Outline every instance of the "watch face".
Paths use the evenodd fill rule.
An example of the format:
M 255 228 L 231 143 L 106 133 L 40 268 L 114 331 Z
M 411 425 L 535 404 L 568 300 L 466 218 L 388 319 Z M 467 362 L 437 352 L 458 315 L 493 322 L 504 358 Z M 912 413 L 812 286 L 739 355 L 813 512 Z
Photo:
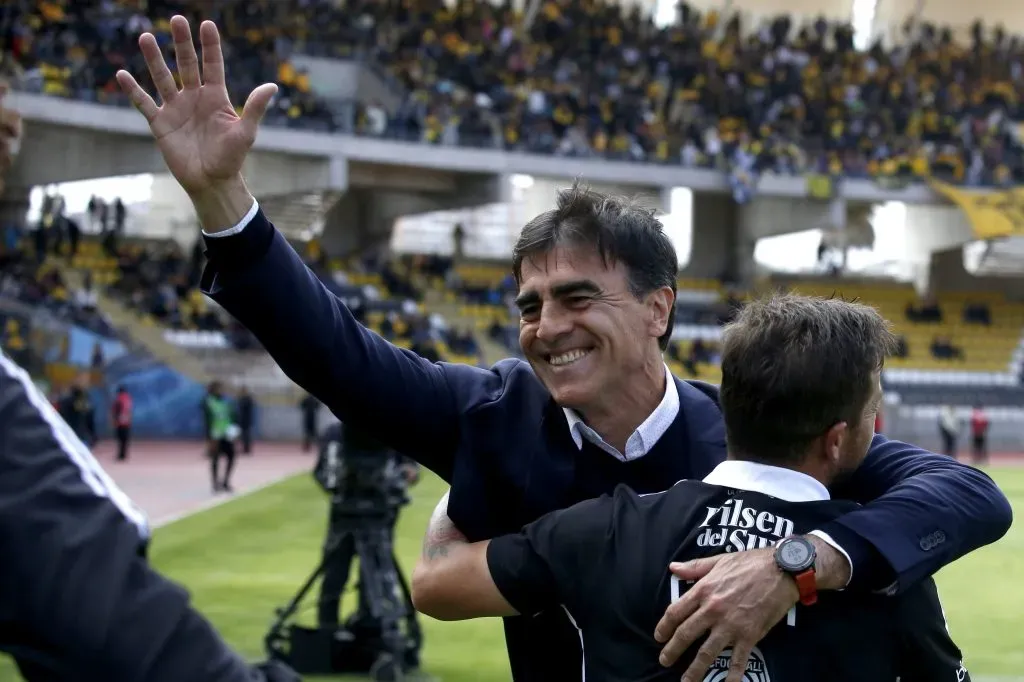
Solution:
M 790 540 L 786 541 L 779 547 L 778 554 L 779 561 L 786 570 L 797 570 L 805 568 L 812 560 L 812 546 L 807 541 L 795 540 Z

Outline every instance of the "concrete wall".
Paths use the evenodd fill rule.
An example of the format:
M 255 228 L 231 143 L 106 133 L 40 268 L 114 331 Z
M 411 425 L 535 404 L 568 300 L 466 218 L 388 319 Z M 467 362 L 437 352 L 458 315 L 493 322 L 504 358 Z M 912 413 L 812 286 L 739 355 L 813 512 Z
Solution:
M 853 0 L 733 0 L 727 3 L 720 0 L 688 0 L 688 4 L 702 11 L 714 10 L 719 11 L 741 12 L 744 17 L 752 20 L 784 14 L 789 14 L 802 19 L 810 19 L 822 15 L 830 19 L 849 20 L 852 14 Z
M 555 208 L 558 191 L 571 187 L 574 177 L 567 175 L 559 178 L 532 176 L 532 186 L 520 189 L 513 188 L 513 198 L 519 205 L 518 209 L 527 220 L 549 210 Z M 655 208 L 662 208 L 661 188 L 642 184 L 634 185 L 590 182 L 583 179 L 583 186 L 606 195 L 636 199 L 642 204 Z M 512 184 L 512 176 L 506 176 Z
M 329 210 L 325 220 L 325 228 L 321 240 L 327 252 L 333 256 L 348 254 L 388 240 L 399 217 L 479 206 L 499 201 L 502 189 L 499 175 L 465 174 L 443 178 L 443 182 L 433 186 L 428 190 L 402 189 L 396 186 L 354 186 Z M 453 224 L 438 225 L 437 239 L 448 240 Z
M 890 30 L 898 28 L 910 16 L 919 13 L 924 20 L 940 25 L 953 27 L 957 39 L 968 40 L 970 25 L 980 17 L 990 29 L 1001 23 L 1010 35 L 1024 33 L 1024 17 L 1019 0 L 981 0 L 971 3 L 967 3 L 956 0 L 879 0 L 875 23 L 878 28 Z
M 259 439 L 274 441 L 291 441 L 302 440 L 302 418 L 298 406 L 270 405 L 259 405 L 258 410 L 258 421 L 257 432 Z M 320 420 L 320 425 L 332 418 L 327 409 L 321 409 Z M 310 464 L 311 468 L 315 461 L 311 460 Z
M 703 279 L 724 277 L 733 278 L 737 275 L 740 253 L 738 216 L 740 209 L 730 197 L 721 195 L 696 194 L 693 203 L 690 257 L 680 273 L 682 277 Z M 752 246 L 748 258 L 753 259 Z
M 167 170 L 162 157 L 151 139 L 120 134 L 33 121 L 27 125 L 21 152 L 10 173 L 8 182 L 12 189 L 62 182 L 147 173 L 165 174 Z M 300 190 L 327 189 L 337 175 L 328 158 L 275 152 L 254 151 L 245 166 L 247 180 L 255 193 L 282 194 Z
M 914 416 L 909 408 L 891 406 L 887 408 L 884 417 L 884 430 L 887 437 L 917 445 L 935 452 L 941 451 L 942 443 L 938 428 L 937 418 Z M 991 423 L 989 431 L 989 452 L 1014 453 L 1024 451 L 1024 421 L 994 418 L 990 415 Z M 966 429 L 962 429 L 958 445 L 959 455 L 963 457 L 969 454 L 970 444 L 966 435 Z
M 789 199 L 781 197 L 760 195 L 736 209 L 735 263 L 737 279 L 741 282 L 751 282 L 755 275 L 755 248 L 758 241 L 763 238 L 832 226 L 835 217 L 832 202 L 809 199 Z
M 1008 298 L 1020 301 L 1024 300 L 1024 279 L 1017 277 L 980 277 L 972 275 L 964 267 L 962 246 L 934 253 L 930 263 L 929 279 L 936 291 L 986 292 L 997 291 L 1004 292 Z
M 370 68 L 356 60 L 343 60 L 301 55 L 293 55 L 291 61 L 298 68 L 308 70 L 312 90 L 327 99 L 357 101 L 363 103 L 379 103 L 389 110 L 394 111 L 401 104 L 402 94 L 399 89 L 376 73 Z

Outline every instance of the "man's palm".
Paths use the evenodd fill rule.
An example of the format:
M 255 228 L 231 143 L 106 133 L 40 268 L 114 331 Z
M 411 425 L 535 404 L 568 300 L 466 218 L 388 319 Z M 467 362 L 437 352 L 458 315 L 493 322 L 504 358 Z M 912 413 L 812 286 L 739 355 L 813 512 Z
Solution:
M 211 184 L 230 179 L 240 171 L 245 157 L 252 143 L 244 134 L 240 119 L 231 106 L 225 89 L 205 84 L 200 89 L 183 91 L 172 102 L 164 105 L 149 125 L 169 169 L 185 190 L 191 193 Z
M 177 15 L 170 22 L 182 87 L 179 91 L 153 36 L 147 33 L 142 35 L 139 42 L 151 76 L 163 102 L 159 107 L 130 74 L 122 70 L 116 75 L 119 83 L 145 117 L 170 171 L 187 192 L 195 194 L 231 180 L 240 173 L 245 157 L 255 140 L 258 124 L 277 88 L 271 84 L 262 85 L 249 96 L 241 116 L 237 115 L 230 102 L 224 79 L 224 68 L 219 36 L 214 23 L 207 21 L 200 26 L 200 36 L 203 48 L 203 83 L 200 77 L 199 63 L 187 20 Z

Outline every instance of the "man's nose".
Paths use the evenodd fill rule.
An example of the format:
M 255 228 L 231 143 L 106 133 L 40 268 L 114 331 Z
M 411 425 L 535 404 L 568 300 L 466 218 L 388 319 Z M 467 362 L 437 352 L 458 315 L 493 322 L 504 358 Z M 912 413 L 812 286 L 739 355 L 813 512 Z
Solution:
M 573 325 L 572 315 L 559 306 L 546 305 L 542 310 L 537 331 L 537 338 L 542 341 L 549 343 L 558 339 L 558 338 L 571 332 Z

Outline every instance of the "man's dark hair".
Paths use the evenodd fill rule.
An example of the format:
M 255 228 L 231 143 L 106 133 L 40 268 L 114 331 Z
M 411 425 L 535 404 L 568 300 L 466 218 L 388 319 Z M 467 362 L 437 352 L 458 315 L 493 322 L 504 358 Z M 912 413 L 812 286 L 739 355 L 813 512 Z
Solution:
M 513 251 L 513 272 L 517 283 L 521 283 L 521 271 L 524 260 L 543 255 L 560 245 L 589 245 L 595 247 L 605 265 L 620 263 L 627 268 L 630 292 L 639 299 L 662 287 L 670 287 L 675 295 L 678 262 L 675 250 L 653 210 L 645 208 L 630 200 L 610 197 L 581 186 L 577 180 L 570 188 L 558 191 L 555 209 L 540 214 L 524 226 Z M 673 330 L 675 309 L 673 300 L 666 331 L 659 339 L 661 350 L 667 348 Z
M 835 298 L 820 298 L 789 294 L 774 294 L 747 304 L 724 330 L 722 346 L 722 379 L 720 397 L 730 453 L 736 457 L 769 463 L 792 463 L 802 461 L 811 443 L 837 423 L 844 421 L 852 426 L 860 420 L 873 390 L 873 372 L 881 369 L 885 360 L 897 343 L 887 321 L 872 307 Z

